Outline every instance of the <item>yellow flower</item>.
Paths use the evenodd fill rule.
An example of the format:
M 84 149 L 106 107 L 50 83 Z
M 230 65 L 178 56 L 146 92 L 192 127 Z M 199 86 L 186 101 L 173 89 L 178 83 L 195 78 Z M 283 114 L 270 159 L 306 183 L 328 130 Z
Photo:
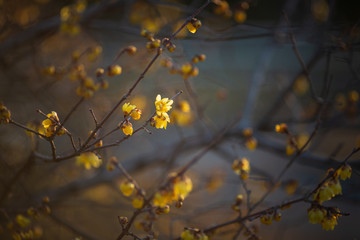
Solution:
M 120 190 L 124 196 L 128 197 L 128 196 L 132 195 L 132 194 L 134 191 L 135 187 L 134 183 L 133 183 L 127 179 L 123 180 L 120 184 Z
M 193 33 L 197 32 L 195 31 L 197 30 L 191 22 L 188 22 L 186 26 L 189 31 L 189 32 Z
M 296 151 L 297 150 L 293 143 L 292 143 L 290 140 L 286 146 L 286 154 L 289 156 L 293 155 Z
M 181 110 L 182 111 L 186 113 L 190 112 L 191 108 L 190 107 L 190 103 L 189 105 L 188 101 L 183 100 L 179 102 L 179 107 Z
M 195 236 L 188 230 L 184 230 L 181 234 L 181 239 L 186 240 L 194 240 L 195 238 Z
M 346 179 L 351 177 L 352 169 L 350 165 L 349 164 L 345 164 L 345 165 L 341 167 L 338 171 L 340 176 L 340 179 L 344 181 L 345 179 L 346 181 Z
M 297 180 L 290 180 L 286 183 L 285 188 L 285 190 L 288 195 L 290 195 L 294 194 L 299 184 Z
M 152 126 L 153 126 L 159 129 L 159 128 L 163 128 L 166 129 L 168 121 L 169 123 L 170 121 L 170 119 L 168 115 L 166 114 L 168 113 L 164 113 L 160 116 L 156 116 L 152 118 L 152 123 L 151 121 Z
M 330 230 L 334 230 L 335 225 L 337 225 L 337 217 L 333 215 L 329 216 L 328 216 L 324 218 L 321 224 L 322 224 L 322 228 L 326 230 L 326 231 Z
M 326 211 L 325 209 L 321 209 L 316 207 L 310 207 L 312 208 L 308 209 L 308 213 L 309 221 L 311 224 L 322 223 L 323 220 L 326 215 Z
M 257 145 L 257 140 L 253 137 L 248 138 L 245 142 L 245 146 L 248 147 L 246 148 L 252 151 L 256 149 Z
M 262 223 L 266 225 L 271 225 L 272 223 L 272 217 L 268 215 L 264 215 L 260 218 L 261 222 Z
M 5 107 L 1 101 L 0 104 L 0 125 L 1 123 L 8 124 L 10 122 L 11 114 L 11 112 L 7 109 L 6 105 Z
M 124 115 L 125 116 L 126 116 L 132 112 L 132 110 L 133 110 L 137 107 L 134 105 L 130 105 L 130 103 L 125 103 L 122 108 Z
M 186 63 L 182 65 L 181 70 L 183 74 L 190 74 L 193 68 L 193 67 L 191 63 Z
M 127 121 L 121 126 L 121 130 L 122 129 L 124 134 L 127 135 L 132 135 L 133 133 L 133 129 L 132 124 L 128 121 Z
M 102 160 L 95 154 L 91 152 L 86 152 L 84 153 L 83 153 L 79 156 L 76 157 L 76 163 L 79 165 L 84 165 L 85 169 L 89 170 L 92 167 L 97 168 L 102 164 Z
M 191 192 L 193 187 L 192 182 L 190 178 L 185 176 L 181 176 L 183 177 L 179 177 L 174 180 L 174 184 L 173 188 L 174 190 L 174 194 L 176 197 L 177 198 L 186 198 L 189 193 Z
M 130 116 L 135 120 L 139 120 L 141 116 L 142 112 L 140 109 L 136 109 L 134 110 L 130 113 Z
M 280 123 L 282 124 L 276 124 L 275 129 L 276 132 L 279 133 L 286 133 L 288 132 L 288 128 L 286 124 L 284 123 Z
M 333 190 L 334 196 L 337 195 L 342 194 L 342 188 L 339 180 L 337 179 L 332 181 L 331 180 L 328 184 L 329 188 L 331 188 L 332 192 Z
M 54 111 L 50 112 L 52 113 L 47 114 L 47 116 L 48 118 L 43 121 L 42 124 L 45 128 L 47 128 L 53 125 L 57 125 L 55 124 L 59 122 L 59 119 L 57 113 Z
M 242 10 L 237 10 L 236 12 L 235 10 L 234 16 L 234 20 L 239 23 L 243 23 L 246 20 L 247 16 L 246 12 Z
M 136 194 L 132 200 L 132 204 L 134 208 L 139 209 L 143 207 L 144 201 L 144 197 L 140 194 Z
M 279 222 L 281 220 L 282 216 L 282 214 L 278 212 L 276 213 L 275 214 L 273 218 L 275 221 Z
M 314 194 L 313 199 L 319 202 L 320 203 L 330 200 L 335 195 L 333 191 L 328 185 L 327 183 L 326 183 L 318 189 L 316 193 Z
M 20 214 L 17 215 L 15 220 L 18 225 L 22 228 L 26 228 L 31 222 L 32 221 L 28 218 Z
M 179 109 L 174 109 L 171 113 L 171 123 L 175 123 L 179 125 L 180 126 L 189 126 L 193 121 L 193 114 L 190 112 L 184 112 Z
M 171 199 L 169 199 L 169 193 L 167 191 L 163 190 L 160 191 L 155 193 L 154 197 L 153 198 L 153 205 L 159 207 L 164 207 L 169 203 L 171 203 Z
M 195 18 L 194 18 L 189 22 L 188 22 L 186 26 L 188 30 L 192 33 L 195 33 L 197 30 L 198 29 L 200 28 L 202 24 L 201 25 L 201 21 Z
M 159 93 L 156 98 L 155 104 L 156 112 L 157 115 L 160 116 L 164 113 L 166 113 L 172 108 L 173 100 L 169 100 L 168 98 L 161 98 L 161 96 Z
M 112 76 L 119 75 L 122 73 L 122 69 L 121 66 L 117 65 L 110 65 L 107 70 L 107 75 L 111 77 Z

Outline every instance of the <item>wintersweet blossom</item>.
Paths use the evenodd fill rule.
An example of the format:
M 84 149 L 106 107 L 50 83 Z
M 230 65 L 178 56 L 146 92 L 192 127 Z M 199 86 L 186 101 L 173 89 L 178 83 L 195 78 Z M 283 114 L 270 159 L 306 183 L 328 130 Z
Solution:
M 98 168 L 102 163 L 102 161 L 95 153 L 91 152 L 86 152 L 84 153 L 83 153 L 79 156 L 76 157 L 76 162 L 78 165 L 82 165 L 88 170 L 92 168 L 90 167 Z

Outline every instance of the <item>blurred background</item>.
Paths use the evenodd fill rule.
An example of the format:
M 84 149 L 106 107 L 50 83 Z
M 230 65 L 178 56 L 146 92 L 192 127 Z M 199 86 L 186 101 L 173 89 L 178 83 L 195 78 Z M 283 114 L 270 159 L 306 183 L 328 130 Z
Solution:
M 246 195 L 246 189 L 250 189 L 249 203 L 257 203 L 292 157 L 286 154 L 287 137 L 274 131 L 275 124 L 285 122 L 300 145 L 307 141 L 314 130 L 319 118 L 321 122 L 309 147 L 286 172 L 278 186 L 255 211 L 298 198 L 314 189 L 330 168 L 334 168 L 350 154 L 360 137 L 359 104 L 360 77 L 359 68 L 359 9 L 356 1 L 316 0 L 265 1 L 261 0 L 231 1 L 217 1 L 213 0 L 197 17 L 203 24 L 193 35 L 185 27 L 172 42 L 177 46 L 174 52 L 164 51 L 147 73 L 128 100 L 143 111 L 142 119 L 131 124 L 138 128 L 152 115 L 157 94 L 170 98 L 181 90 L 185 91 L 175 99 L 173 112 L 179 102 L 188 101 L 192 111 L 181 120 L 174 117 L 166 130 L 148 127 L 152 134 L 141 131 L 119 145 L 98 151 L 104 164 L 99 168 L 86 170 L 73 158 L 58 162 L 47 162 L 37 158 L 29 163 L 33 150 L 51 157 L 51 148 L 48 142 L 27 134 L 24 130 L 12 124 L 0 126 L 0 239 L 13 239 L 14 227 L 9 227 L 18 214 L 26 215 L 28 208 L 41 206 L 43 197 L 49 196 L 51 214 L 42 214 L 28 226 L 41 232 L 38 239 L 115 239 L 121 231 L 118 216 L 130 217 L 133 211 L 131 200 L 120 193 L 119 184 L 124 177 L 119 170 L 108 171 L 106 165 L 113 155 L 150 195 L 171 171 L 177 170 L 202 150 L 217 132 L 237 120 L 218 145 L 205 154 L 186 174 L 193 180 L 194 189 L 179 210 L 172 206 L 169 214 L 159 216 L 154 225 L 154 231 L 159 234 L 158 239 L 176 239 L 186 227 L 206 228 L 235 218 L 240 214 L 230 208 L 238 194 Z M 148 40 L 140 34 L 143 28 L 151 31 L 158 40 L 172 35 L 205 1 L 110 0 L 86 1 L 22 0 L 0 1 L 0 99 L 11 112 L 12 119 L 22 124 L 39 123 L 45 119 L 36 110 L 46 113 L 56 111 L 61 121 L 80 99 L 76 92 L 79 82 L 71 80 L 72 68 L 81 64 L 87 74 L 96 80 L 96 68 L 110 66 L 121 50 L 133 44 L 138 49 L 134 57 L 124 54 L 115 62 L 122 67 L 122 75 L 106 78 L 109 87 L 96 91 L 93 97 L 86 99 L 71 116 L 65 126 L 77 140 L 84 141 L 95 126 L 89 108 L 93 110 L 98 119 L 102 119 L 128 90 L 144 70 L 156 53 L 146 48 Z M 309 224 L 307 212 L 310 203 L 299 203 L 282 212 L 282 220 L 266 227 L 258 219 L 245 222 L 262 239 L 360 239 L 356 224 L 359 213 L 360 161 L 358 152 L 348 161 L 354 170 L 351 179 L 342 183 L 342 194 L 325 203 L 326 206 L 333 206 L 350 215 L 340 217 L 333 231 L 324 231 L 319 224 Z M 248 157 L 251 167 L 249 179 L 243 182 L 231 169 L 233 159 Z M 206 54 L 206 60 L 196 64 L 200 74 L 186 79 L 177 72 L 197 54 Z M 237 234 L 240 225 L 234 224 L 218 230 L 210 239 L 249 239 L 241 233 Z M 124 117 L 119 108 L 99 132 L 100 136 L 114 128 Z M 61 136 L 55 139 L 58 155 L 66 155 L 73 150 L 67 137 Z M 258 146 L 255 150 L 248 147 L 242 130 L 251 127 Z M 294 34 L 297 49 L 309 73 L 311 85 L 297 56 L 289 32 Z M 105 145 L 123 138 L 124 134 L 119 130 L 104 140 Z M 134 232 L 145 238 L 143 229 L 132 228 Z M 297 187 L 289 193 L 287 186 L 295 181 Z M 171 62 L 173 67 L 164 67 L 164 62 Z M 316 98 L 322 99 L 327 104 L 321 104 Z M 137 221 L 143 221 L 143 215 Z

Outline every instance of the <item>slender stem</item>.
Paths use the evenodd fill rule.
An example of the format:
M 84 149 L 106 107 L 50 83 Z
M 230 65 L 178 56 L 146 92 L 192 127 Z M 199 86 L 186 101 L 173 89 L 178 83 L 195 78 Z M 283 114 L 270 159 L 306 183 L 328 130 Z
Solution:
M 44 135 L 25 126 L 21 124 L 14 121 L 15 120 L 10 119 L 9 123 L 12 124 L 13 124 L 21 128 L 25 129 L 25 130 L 33 133 L 46 139 L 48 138 Z
M 285 20 L 287 24 L 291 42 L 292 42 L 293 47 L 294 51 L 303 70 L 303 71 L 307 78 L 310 86 L 311 95 L 314 100 L 320 103 L 324 101 L 324 100 L 316 95 L 314 87 L 310 78 L 310 75 L 306 65 L 304 62 L 302 57 L 297 47 L 295 36 L 292 30 L 291 29 L 290 23 L 286 13 L 283 10 L 283 13 Z

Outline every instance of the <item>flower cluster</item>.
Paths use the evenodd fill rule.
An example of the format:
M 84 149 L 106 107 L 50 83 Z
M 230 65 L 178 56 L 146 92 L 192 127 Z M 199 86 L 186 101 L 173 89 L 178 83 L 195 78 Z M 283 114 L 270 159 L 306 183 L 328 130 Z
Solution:
M 170 117 L 171 119 L 171 123 L 175 123 L 179 125 L 180 126 L 188 126 L 192 123 L 193 119 L 193 115 L 191 111 L 190 105 L 187 101 L 183 100 L 179 102 L 176 107 L 171 113 Z
M 125 120 L 119 124 L 119 127 L 124 131 L 122 132 L 126 135 L 132 135 L 133 133 L 133 127 L 130 121 L 129 122 L 129 117 L 131 117 L 135 120 L 139 120 L 141 116 L 142 112 L 141 110 L 136 107 L 136 105 L 132 105 L 129 103 L 125 103 L 122 108 Z
M 153 200 L 153 205 L 159 207 L 164 207 L 169 204 L 170 204 L 175 201 L 176 201 L 176 205 L 177 207 L 181 207 L 184 200 L 188 195 L 191 191 L 193 187 L 192 182 L 190 178 L 186 176 L 177 176 L 177 175 L 173 173 L 174 174 L 170 174 L 170 181 L 168 185 L 164 188 L 155 193 Z
M 337 222 L 338 217 L 341 215 L 339 210 L 335 208 L 327 208 L 322 206 L 322 203 L 329 200 L 337 195 L 342 194 L 342 189 L 339 178 L 343 181 L 351 177 L 352 170 L 350 165 L 345 163 L 333 174 L 331 178 L 327 179 L 317 190 L 314 194 L 313 198 L 317 203 L 312 205 L 308 210 L 309 222 L 313 224 L 317 223 L 321 224 L 323 229 L 328 230 L 333 230 Z
M 216 4 L 213 11 L 216 15 L 224 16 L 222 17 L 226 18 L 230 18 L 233 16 L 235 21 L 239 23 L 243 23 L 246 19 L 247 15 L 246 11 L 248 10 L 250 6 L 248 1 L 243 1 L 235 6 L 233 11 L 231 10 L 228 2 L 224 0 L 214 0 L 212 1 Z
M 243 135 L 245 138 L 245 145 L 247 148 L 248 149 L 252 151 L 256 149 L 257 145 L 257 141 L 253 136 L 253 132 L 251 128 L 247 128 L 243 130 Z
M 85 152 L 76 157 L 76 163 L 79 165 L 83 165 L 87 170 L 91 169 L 91 167 L 97 168 L 101 166 L 102 162 L 102 161 L 95 153 L 91 152 Z
M 340 183 L 339 178 L 344 181 L 346 179 L 351 177 L 352 170 L 350 165 L 346 164 L 343 165 L 343 166 L 336 171 L 332 177 L 325 181 L 319 189 L 314 193 L 313 198 L 316 201 L 320 203 L 318 204 L 322 204 L 322 202 L 327 201 L 336 196 L 337 195 L 342 194 L 342 188 Z
M 185 229 L 181 234 L 181 239 L 184 240 L 208 240 L 209 238 L 206 234 L 202 232 L 198 229 Z
M 7 108 L 1 101 L 0 103 L 0 124 L 8 124 L 10 122 L 11 114 L 11 113 Z
M 234 205 L 233 203 L 232 206 L 231 206 L 234 211 L 239 212 L 240 210 L 240 208 L 243 202 L 243 196 L 242 194 L 238 194 L 235 199 Z
M 312 224 L 317 224 L 317 223 L 321 224 L 323 229 L 327 230 L 334 230 L 335 225 L 337 225 L 337 220 L 340 216 L 339 211 L 337 208 L 325 208 L 320 205 L 313 205 L 308 209 L 308 213 L 309 221 Z
M 151 125 L 154 127 L 158 128 L 162 128 L 166 129 L 168 121 L 169 122 L 171 121 L 167 112 L 172 108 L 173 100 L 166 98 L 161 98 L 161 95 L 158 94 L 155 101 L 155 105 L 156 113 L 155 117 L 152 117 L 151 120 Z
M 160 64 L 164 67 L 169 68 L 169 73 L 172 74 L 177 74 L 181 75 L 184 79 L 188 79 L 188 78 L 197 76 L 199 74 L 199 70 L 197 66 L 194 65 L 198 63 L 205 61 L 206 57 L 204 54 L 199 54 L 194 56 L 193 55 L 191 62 L 187 62 L 179 66 L 174 65 L 171 60 L 167 58 L 163 59 L 161 59 Z
M 358 111 L 358 104 L 360 97 L 359 98 L 359 94 L 356 90 L 352 90 L 354 91 L 350 91 L 345 97 L 345 95 L 340 93 L 336 95 L 335 102 L 335 108 L 339 111 L 343 111 L 350 117 L 351 117 L 355 116 Z
M 61 21 L 60 30 L 71 35 L 75 35 L 79 33 L 80 31 L 79 21 L 82 14 L 86 7 L 86 1 L 84 0 L 77 0 L 73 5 L 63 7 L 60 12 Z
M 280 221 L 282 217 L 282 214 L 280 212 L 276 212 L 273 214 L 266 214 L 260 217 L 260 220 L 262 224 L 267 225 L 271 225 L 273 220 L 278 221 Z
M 52 136 L 57 132 L 56 134 L 59 136 L 60 136 L 66 133 L 68 131 L 63 127 L 59 130 L 56 129 L 59 127 L 60 123 L 57 113 L 54 111 L 50 112 L 52 113 L 47 114 L 47 119 L 45 119 L 42 123 L 43 128 L 41 128 L 40 127 L 39 132 L 47 137 L 51 137 Z
M 232 168 L 234 172 L 238 175 L 240 175 L 241 179 L 245 180 L 248 179 L 250 171 L 250 167 L 249 160 L 245 157 L 241 159 L 235 159 L 232 164 Z
M 119 187 L 120 187 L 120 190 L 124 196 L 128 197 L 132 195 L 133 195 L 132 202 L 133 207 L 137 209 L 142 208 L 144 204 L 145 198 L 144 199 L 145 194 L 144 191 L 137 189 L 135 185 L 132 181 L 128 179 L 123 179 L 125 180 L 122 180 Z
M 298 149 L 298 144 L 294 136 L 289 132 L 288 127 L 285 123 L 280 123 L 282 124 L 276 124 L 275 127 L 275 131 L 278 133 L 286 134 L 288 138 L 286 148 L 286 154 L 289 156 L 294 154 Z

